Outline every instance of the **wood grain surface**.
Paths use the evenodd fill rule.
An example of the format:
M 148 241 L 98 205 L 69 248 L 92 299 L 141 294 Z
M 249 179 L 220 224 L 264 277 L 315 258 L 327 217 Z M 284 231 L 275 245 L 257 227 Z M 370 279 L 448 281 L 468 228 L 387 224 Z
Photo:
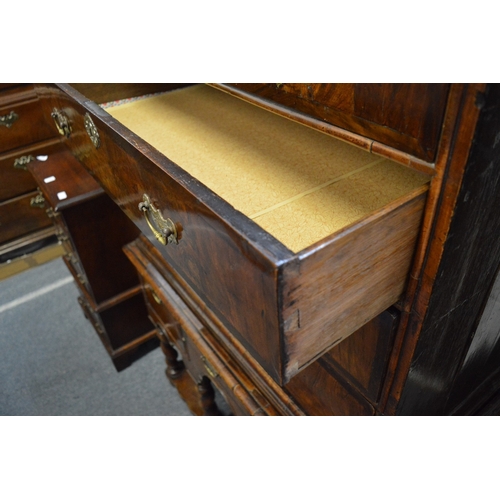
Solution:
M 273 107 L 273 111 L 284 114 L 286 108 L 293 111 L 288 116 L 300 119 L 298 114 L 315 117 L 318 128 L 323 121 L 369 139 L 407 153 L 427 162 L 434 161 L 441 130 L 449 84 L 330 84 L 326 83 L 274 84 L 245 84 L 227 84 L 227 86 L 244 92 L 240 96 L 252 101 L 254 95 L 281 105 Z
M 283 279 L 283 314 L 285 357 L 287 361 L 284 378 L 288 380 L 310 362 L 352 333 L 398 300 L 404 289 L 421 221 L 425 199 L 425 189 L 421 189 L 411 196 L 393 203 L 377 216 L 370 218 L 342 233 L 325 245 L 285 267 Z

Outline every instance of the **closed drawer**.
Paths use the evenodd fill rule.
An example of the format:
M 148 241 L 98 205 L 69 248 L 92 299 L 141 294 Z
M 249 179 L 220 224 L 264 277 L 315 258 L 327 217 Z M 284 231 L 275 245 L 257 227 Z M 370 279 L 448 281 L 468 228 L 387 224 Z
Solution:
M 399 84 L 372 84 L 292 83 L 277 84 L 261 83 L 247 84 L 238 83 L 222 86 L 227 90 L 237 91 L 240 96 L 251 101 L 260 98 L 259 104 L 274 103 L 284 106 L 283 113 L 286 109 L 308 115 L 318 119 L 318 125 L 329 123 L 407 153 L 428 162 L 433 162 L 435 158 L 450 84 L 405 83 Z
M 226 327 L 279 384 L 283 384 L 325 352 L 397 301 L 403 292 L 420 225 L 428 179 L 420 174 L 267 112 L 210 87 L 196 86 L 172 92 L 158 101 L 143 100 L 111 111 L 115 118 L 67 86 L 40 88 L 47 110 L 56 107 L 66 114 L 73 130 L 66 143 L 121 208 L 154 243 L 163 256 Z M 178 233 L 178 244 L 157 242 L 148 224 L 155 226 L 154 211 L 171 220 Z M 100 138 L 97 149 L 85 130 L 85 114 L 91 118 Z M 139 210 L 144 194 L 149 195 L 151 210 Z M 146 137 L 149 143 L 128 129 L 122 122 Z
M 50 154 L 58 147 L 56 142 L 52 141 L 48 141 L 41 144 L 33 145 L 3 154 L 0 154 L 0 202 L 31 192 L 37 189 L 37 185 L 28 169 L 29 164 L 37 161 L 35 157 Z
M 57 132 L 52 126 L 50 122 L 52 118 L 43 113 L 36 93 L 32 85 L 25 86 L 6 90 L 0 94 L 0 152 L 8 151 L 29 144 L 45 140 L 53 137 L 57 137 Z
M 137 266 L 142 279 L 146 303 L 151 320 L 176 348 L 181 355 L 184 365 L 195 383 L 199 383 L 206 376 L 221 392 L 234 413 L 238 415 L 257 415 L 276 414 L 275 410 L 250 381 L 238 369 L 232 370 L 234 363 L 228 362 L 228 355 L 220 350 L 216 352 L 209 344 L 207 340 L 210 336 L 204 327 L 165 280 L 151 269 L 147 269 L 132 257 Z
M 31 205 L 31 200 L 36 197 L 39 193 L 35 190 L 34 192 L 26 194 L 0 204 L 0 243 L 4 243 L 44 228 L 50 227 L 52 224 L 50 219 L 47 215 L 45 208 Z

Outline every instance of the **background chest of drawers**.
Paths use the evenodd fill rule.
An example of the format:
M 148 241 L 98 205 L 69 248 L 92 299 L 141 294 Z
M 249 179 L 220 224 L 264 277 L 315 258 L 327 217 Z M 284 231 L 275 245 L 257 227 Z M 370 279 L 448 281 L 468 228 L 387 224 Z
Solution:
M 486 331 L 479 319 L 496 311 L 494 284 L 500 258 L 497 226 L 498 174 L 495 136 L 499 131 L 499 91 L 496 85 L 445 85 L 221 84 L 209 86 L 168 85 L 146 91 L 177 89 L 154 101 L 145 99 L 106 110 L 94 104 L 145 92 L 132 86 L 37 85 L 37 92 L 47 114 L 58 112 L 70 126 L 65 144 L 143 234 L 125 251 L 139 273 L 150 317 L 158 328 L 172 382 L 182 379 L 185 369 L 194 385 L 179 383 L 179 390 L 192 400 L 194 413 L 216 414 L 209 382 L 214 382 L 237 414 L 326 414 L 343 415 L 475 413 L 493 402 L 498 386 L 498 331 Z M 256 191 L 275 181 L 276 192 L 299 172 L 300 183 L 314 173 L 316 185 L 301 184 L 299 193 L 291 191 L 270 203 L 276 211 L 268 222 L 269 206 L 244 205 L 257 194 L 229 191 L 214 179 L 225 161 L 236 168 L 223 172 L 222 178 L 232 175 L 231 189 L 241 176 L 248 180 L 271 157 L 272 173 L 266 167 Z M 331 200 L 348 199 L 349 208 L 334 205 L 345 220 L 342 226 L 330 227 Z M 311 214 L 326 207 L 330 211 L 319 213 L 321 231 L 308 240 Z M 312 193 L 321 195 L 312 212 L 299 204 Z M 245 171 L 244 166 L 248 157 L 258 160 Z M 228 157 L 236 151 L 243 151 L 242 157 Z M 332 170 L 348 164 L 349 170 Z M 319 159 L 309 151 L 326 155 Z M 280 210 L 292 212 L 282 218 Z
M 31 175 L 27 170 L 27 166 L 36 156 L 50 153 L 59 142 L 59 135 L 43 112 L 33 85 L 19 84 L 0 84 L 0 263 L 37 248 L 53 235 L 53 227 L 41 203 L 36 204 L 37 186 Z

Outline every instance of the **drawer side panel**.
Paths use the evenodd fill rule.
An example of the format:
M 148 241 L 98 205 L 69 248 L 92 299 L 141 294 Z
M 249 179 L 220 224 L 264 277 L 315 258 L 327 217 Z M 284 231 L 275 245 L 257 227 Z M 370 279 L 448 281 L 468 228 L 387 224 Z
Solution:
M 404 290 L 420 226 L 425 200 L 425 192 L 396 207 L 387 207 L 385 212 L 351 228 L 322 247 L 318 246 L 313 254 L 304 255 L 293 264 L 286 266 L 284 271 L 283 311 L 284 341 L 286 352 L 285 381 L 289 379 L 312 361 L 396 302 Z M 324 308 L 325 303 L 331 304 L 331 308 Z

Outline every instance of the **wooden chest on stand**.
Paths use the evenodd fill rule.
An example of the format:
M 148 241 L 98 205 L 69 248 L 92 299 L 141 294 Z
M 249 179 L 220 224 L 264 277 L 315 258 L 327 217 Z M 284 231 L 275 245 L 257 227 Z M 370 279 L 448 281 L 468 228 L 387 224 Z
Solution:
M 488 167 L 496 158 L 500 98 L 498 86 L 454 84 L 169 84 L 164 86 L 39 84 L 36 89 L 46 112 L 64 132 L 66 147 L 140 231 L 140 237 L 126 247 L 127 256 L 139 274 L 149 314 L 157 329 L 168 364 L 167 374 L 197 414 L 217 414 L 211 384 L 219 389 L 236 415 L 341 415 L 474 413 L 489 403 L 497 383 L 496 344 L 478 329 L 500 261 L 500 244 L 491 226 L 500 225 L 500 216 L 490 221 L 497 198 L 498 169 Z M 488 345 L 490 363 L 479 375 L 466 369 Z M 468 234 L 469 217 L 475 217 L 475 234 Z M 464 322 L 458 304 L 466 305 L 468 321 Z M 466 210 L 474 202 L 474 213 Z

